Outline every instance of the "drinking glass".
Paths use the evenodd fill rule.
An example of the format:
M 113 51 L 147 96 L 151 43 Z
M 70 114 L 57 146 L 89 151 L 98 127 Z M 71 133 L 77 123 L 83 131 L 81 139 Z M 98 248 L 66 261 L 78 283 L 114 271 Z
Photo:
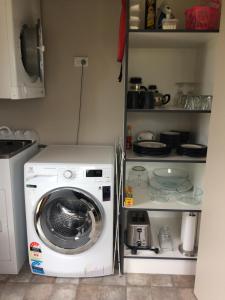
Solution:
M 212 101 L 213 97 L 209 95 L 204 95 L 206 96 L 202 96 L 202 105 L 201 109 L 204 110 L 211 110 L 212 105 Z

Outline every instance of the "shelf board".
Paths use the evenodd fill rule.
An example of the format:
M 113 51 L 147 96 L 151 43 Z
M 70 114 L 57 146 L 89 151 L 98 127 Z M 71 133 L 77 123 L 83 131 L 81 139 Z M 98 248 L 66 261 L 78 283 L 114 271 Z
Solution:
M 151 217 L 151 215 L 150 214 L 150 219 L 152 238 L 152 246 L 157 247 L 159 247 L 158 236 L 159 229 L 164 225 L 169 226 L 171 235 L 172 237 L 174 250 L 172 251 L 167 251 L 157 254 L 149 250 L 138 250 L 136 255 L 131 254 L 131 251 L 125 244 L 124 249 L 124 256 L 125 258 L 142 259 L 157 259 L 190 260 L 197 260 L 197 257 L 188 257 L 181 254 L 178 248 L 181 243 L 180 236 L 180 223 L 179 219 L 175 218 L 168 218 Z
M 123 207 L 128 210 L 136 209 L 154 211 L 174 211 L 187 212 L 191 211 L 196 212 L 201 212 L 201 204 L 199 205 L 186 205 L 176 201 L 175 197 L 172 197 L 175 199 L 171 199 L 167 202 L 159 202 L 151 200 L 150 191 L 149 187 L 147 188 L 133 188 L 133 192 L 134 204 L 132 207 Z M 181 195 L 182 197 L 182 192 Z
M 127 150 L 126 153 L 126 161 L 141 162 L 167 162 L 190 163 L 206 163 L 206 157 L 197 157 L 199 158 L 184 156 L 178 155 L 174 152 L 171 152 L 171 154 L 166 156 L 153 156 L 139 155 L 135 153 L 131 150 Z
M 134 48 L 196 48 L 201 47 L 205 44 L 210 41 L 214 41 L 218 37 L 219 33 L 218 31 L 211 32 L 205 31 L 193 31 L 188 32 L 184 31 L 156 31 L 138 30 L 134 30 L 129 32 L 129 47 Z
M 207 34 L 210 33 L 219 33 L 219 30 L 192 30 L 180 29 L 172 30 L 154 29 L 155 30 L 147 29 L 137 29 L 139 30 L 133 29 L 129 29 L 129 33 L 169 33 L 185 33 L 183 34 L 192 33 L 196 34 L 201 33 Z
M 132 113 L 141 113 L 145 112 L 152 113 L 200 113 L 198 114 L 205 113 L 211 113 L 211 110 L 190 110 L 181 108 L 173 107 L 156 107 L 158 108 L 150 109 L 127 109 L 127 112 Z

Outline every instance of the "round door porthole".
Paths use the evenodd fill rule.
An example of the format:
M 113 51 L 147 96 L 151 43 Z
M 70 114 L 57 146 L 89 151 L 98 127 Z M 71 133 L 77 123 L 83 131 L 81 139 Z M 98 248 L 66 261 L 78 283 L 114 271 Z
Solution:
M 26 72 L 29 76 L 33 82 L 40 78 L 40 63 L 39 44 L 39 30 L 38 25 L 31 27 L 25 24 L 22 28 L 20 35 L 21 58 L 22 60 L 23 66 Z
M 65 254 L 75 254 L 83 252 L 92 247 L 97 241 L 102 233 L 104 220 L 104 214 L 102 205 L 92 196 L 84 191 L 79 189 L 65 187 L 67 188 L 60 188 L 50 191 L 40 199 L 36 208 L 34 221 L 37 233 L 42 241 L 51 249 L 57 252 Z

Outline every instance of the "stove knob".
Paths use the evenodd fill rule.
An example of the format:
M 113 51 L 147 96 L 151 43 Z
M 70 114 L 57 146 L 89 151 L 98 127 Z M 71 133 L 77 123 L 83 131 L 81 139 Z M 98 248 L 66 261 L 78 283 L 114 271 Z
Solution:
M 69 179 L 71 179 L 73 176 L 73 172 L 69 170 L 66 170 L 63 174 L 64 178 Z

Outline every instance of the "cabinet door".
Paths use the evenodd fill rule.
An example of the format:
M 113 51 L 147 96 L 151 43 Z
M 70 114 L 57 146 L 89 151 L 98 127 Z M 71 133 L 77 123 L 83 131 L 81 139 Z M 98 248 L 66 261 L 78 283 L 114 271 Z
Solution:
M 6 201 L 5 194 L 3 190 L 0 190 L 0 261 L 10 260 L 10 256 L 9 237 L 7 220 L 7 216 Z

